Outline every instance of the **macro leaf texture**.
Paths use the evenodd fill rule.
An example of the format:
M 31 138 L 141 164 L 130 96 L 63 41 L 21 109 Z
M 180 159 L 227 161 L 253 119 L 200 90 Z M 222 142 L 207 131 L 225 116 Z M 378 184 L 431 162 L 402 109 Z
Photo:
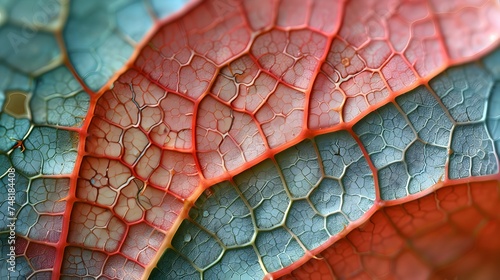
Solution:
M 500 183 L 499 164 L 500 132 L 500 2 L 491 0 L 122 0 L 111 1 L 29 0 L 0 0 L 0 180 L 5 187 L 0 188 L 0 279 L 480 279 L 493 279 L 500 274 Z

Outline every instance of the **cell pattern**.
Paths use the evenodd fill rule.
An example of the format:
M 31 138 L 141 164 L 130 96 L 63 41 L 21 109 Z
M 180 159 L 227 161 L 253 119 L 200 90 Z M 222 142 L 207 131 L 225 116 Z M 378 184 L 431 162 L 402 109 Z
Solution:
M 404 279 L 411 278 L 491 278 L 499 272 L 500 188 L 499 160 L 500 138 L 500 8 L 498 1 L 338 0 L 174 0 L 69 1 L 0 0 L 0 6 L 0 60 L 0 180 L 6 186 L 15 185 L 15 193 L 0 187 L 0 276 L 21 279 L 313 279 L 362 278 Z M 15 271 L 9 270 L 10 261 L 15 263 Z

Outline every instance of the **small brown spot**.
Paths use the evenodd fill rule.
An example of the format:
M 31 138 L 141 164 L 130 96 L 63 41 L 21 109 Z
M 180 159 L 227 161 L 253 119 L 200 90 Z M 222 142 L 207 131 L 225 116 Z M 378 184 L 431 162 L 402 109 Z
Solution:
M 346 57 L 344 59 L 343 57 L 341 61 L 342 63 L 345 67 L 351 66 L 350 65 L 350 59 Z

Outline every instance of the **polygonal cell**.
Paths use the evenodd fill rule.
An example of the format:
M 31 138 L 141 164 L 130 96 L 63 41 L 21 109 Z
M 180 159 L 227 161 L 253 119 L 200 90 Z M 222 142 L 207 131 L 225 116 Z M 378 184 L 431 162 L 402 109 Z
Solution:
M 382 168 L 378 171 L 378 176 L 380 187 L 380 195 L 383 200 L 391 200 L 405 197 L 409 194 L 407 188 L 408 184 L 409 176 L 406 166 L 403 162 L 398 162 L 390 163 L 390 164 Z
M 149 106 L 158 106 L 159 102 L 165 98 L 166 91 L 154 83 L 153 83 L 142 74 L 134 69 L 130 69 L 119 77 L 119 82 L 114 84 L 114 87 L 117 87 L 116 93 L 121 94 L 129 94 L 128 98 L 135 102 L 138 108 L 142 110 Z
M 144 188 L 144 182 L 135 178 L 129 181 L 123 188 L 120 188 L 119 194 L 114 205 L 113 209 L 115 214 L 126 222 L 129 223 L 133 223 L 138 221 L 142 219 L 144 214 L 144 208 L 141 203 L 138 197 L 139 192 Z
M 298 0 L 284 0 L 279 3 L 277 14 L 276 24 L 281 27 L 288 28 L 296 28 L 305 25 L 309 16 L 308 12 L 310 8 L 309 3 Z M 290 16 L 292 14 L 295 16 Z
M 32 109 L 33 121 L 37 124 L 45 124 L 63 126 L 75 126 L 80 127 L 82 124 L 89 106 L 89 95 L 82 91 L 81 86 L 66 67 L 59 67 L 37 78 L 36 89 L 29 105 Z
M 201 226 L 209 232 L 217 236 L 226 247 L 233 247 L 240 246 L 251 241 L 255 231 L 255 226 L 252 221 L 249 210 L 233 186 L 227 182 L 223 182 L 211 188 L 212 194 L 208 197 L 205 195 L 200 196 L 188 215 Z
M 211 97 L 206 97 L 200 105 L 199 112 L 197 119 L 196 140 L 199 160 L 205 177 L 212 178 L 220 175 L 227 171 L 233 170 L 241 166 L 246 162 L 253 160 L 265 151 L 265 146 L 256 124 L 249 115 L 235 111 Z
M 423 76 L 427 75 L 443 64 L 444 51 L 440 44 L 441 38 L 434 32 L 436 23 L 432 18 L 428 19 L 430 12 L 427 4 L 413 1 L 402 2 L 380 1 L 363 1 L 352 1 L 346 4 L 345 11 L 349 16 L 344 17 L 342 28 L 339 30 L 339 34 L 349 45 L 354 47 L 370 68 L 381 69 L 382 73 L 390 87 L 394 91 L 402 90 L 416 82 L 416 71 Z M 394 55 L 394 51 L 403 53 L 407 49 L 407 57 L 403 57 L 398 54 Z M 371 13 L 365 13 L 361 10 L 369 10 Z M 349 62 L 347 58 L 345 63 L 349 66 Z M 423 23 L 429 23 L 422 28 Z M 388 10 L 394 11 L 389 14 Z
M 255 251 L 252 246 L 245 247 L 226 251 L 223 257 L 213 266 L 206 270 L 203 274 L 206 279 L 249 279 L 262 278 L 264 277 L 264 273 L 260 265 L 259 260 Z
M 358 116 L 362 114 L 367 111 L 368 107 L 368 105 L 366 100 L 363 96 L 357 95 L 359 96 L 350 97 L 345 99 L 345 101 L 342 114 L 343 114 L 343 119 L 346 121 L 352 121 Z
M 327 43 L 327 39 L 322 34 L 303 29 L 305 30 L 298 30 L 290 31 L 289 40 L 286 47 L 286 53 L 294 58 L 294 65 L 283 76 L 283 81 L 293 86 L 303 89 L 307 89 L 316 72 L 319 65 L 319 61 L 324 55 Z
M 325 227 L 325 218 L 319 215 L 315 211 L 307 200 L 297 200 L 292 202 L 290 209 L 287 216 L 286 225 L 297 237 L 300 241 L 309 250 L 314 249 L 323 244 L 329 237 Z
M 364 157 L 346 167 L 345 173 L 341 181 L 345 191 L 342 204 L 342 211 L 352 222 L 358 219 L 362 216 L 373 206 L 375 198 L 375 189 L 373 176 L 369 167 Z
M 315 1 L 310 3 L 311 7 L 309 7 L 310 11 L 309 20 L 309 25 L 312 29 L 319 30 L 325 35 L 334 33 L 341 23 L 340 19 L 340 15 L 342 8 L 343 3 L 339 1 Z M 332 19 L 333 14 L 335 19 Z
M 342 130 L 338 132 L 321 135 L 316 137 L 315 141 L 319 151 L 325 175 L 335 177 L 333 178 L 340 179 L 345 173 L 345 168 L 355 162 L 364 158 L 360 148 L 352 136 L 347 132 Z
M 356 74 L 362 71 L 366 66 L 364 62 L 356 52 L 356 50 L 342 39 L 341 38 L 337 38 L 333 40 L 332 45 L 328 53 L 326 60 L 321 69 L 324 74 L 333 82 L 338 82 L 341 78 L 347 80 L 348 76 Z
M 297 91 L 282 84 L 279 84 L 274 93 L 270 96 L 266 102 L 259 110 L 255 116 L 257 120 L 261 125 L 263 131 L 267 138 L 268 143 L 271 148 L 273 148 L 286 143 L 294 139 L 299 135 L 303 128 L 303 120 L 305 97 L 304 93 Z
M 444 64 L 447 54 L 439 32 L 439 28 L 433 19 L 429 18 L 423 21 L 411 23 L 411 31 L 408 32 L 409 38 L 406 38 L 409 42 L 405 49 L 404 54 L 410 64 L 413 65 L 420 77 L 428 76 L 434 72 Z M 409 5 L 414 4 L 419 5 L 412 3 L 405 7 L 407 9 L 417 8 Z M 407 14 L 419 13 L 412 11 Z M 394 38 L 400 37 L 395 34 Z M 420 4 L 425 7 L 425 3 Z M 421 9 L 422 11 L 422 7 L 417 7 Z M 395 30 L 398 27 L 394 27 Z
M 255 241 L 256 247 L 264 265 L 268 272 L 273 272 L 290 265 L 304 255 L 304 251 L 295 238 L 291 234 L 281 227 L 268 231 L 260 231 Z
M 92 91 L 96 91 L 104 85 L 114 73 L 123 66 L 134 50 L 133 45 L 140 41 L 152 23 L 152 16 L 145 4 L 133 1 L 134 2 L 123 2 L 112 4 L 103 2 L 92 5 L 76 3 L 72 3 L 69 10 L 68 20 L 64 29 L 64 43 L 68 50 L 68 56 L 77 73 Z M 102 34 L 107 34 L 107 36 L 92 36 L 97 33 Z
M 406 89 L 418 82 L 413 69 L 400 55 L 395 55 L 382 67 L 381 71 L 384 78 L 387 82 L 390 88 L 394 92 L 401 91 Z
M 396 161 L 402 161 L 404 152 L 409 144 L 417 138 L 403 116 L 392 103 L 390 103 L 367 116 L 359 122 L 353 127 L 354 131 L 358 134 L 360 139 L 364 145 L 375 167 L 379 169 L 387 165 Z
M 342 201 L 343 190 L 338 180 L 329 178 L 323 178 L 317 188 L 315 188 L 309 197 L 313 205 L 315 210 L 319 212 L 321 215 L 326 216 L 340 211 L 341 207 Z
M 346 228 L 349 223 L 349 221 L 343 213 L 333 213 L 326 218 L 326 228 L 330 236 L 333 236 L 341 232 Z
M 185 29 L 180 27 L 178 22 L 174 22 L 163 25 L 157 33 L 140 52 L 135 62 L 135 66 L 151 80 L 156 82 L 166 89 L 180 93 L 178 90 L 179 78 L 179 73 L 181 66 L 187 64 L 193 55 L 191 50 L 187 46 L 187 41 Z M 169 73 L 169 75 L 165 75 L 162 73 Z
M 372 206 L 375 199 L 375 187 L 372 173 L 364 156 L 359 146 L 352 136 L 347 131 L 340 131 L 338 132 L 322 135 L 315 138 L 323 165 L 325 175 L 331 179 L 340 179 L 340 186 L 342 190 L 341 210 L 349 219 L 353 221 L 359 218 Z M 311 197 L 315 199 L 319 192 L 323 190 L 324 185 L 314 192 Z M 336 187 L 329 192 L 334 193 L 339 191 Z
M 247 85 L 240 84 L 238 88 L 238 96 L 230 104 L 236 108 L 246 110 L 253 113 L 262 106 L 262 105 L 267 99 L 275 90 L 278 84 L 277 80 L 275 78 L 264 72 L 261 72 L 252 82 Z M 238 75 L 237 78 L 241 78 Z
M 149 106 L 141 110 L 141 116 L 140 127 L 145 131 L 152 136 L 151 130 L 158 125 L 161 121 L 163 114 L 161 109 L 157 107 Z
M 37 222 L 40 217 L 40 214 L 36 212 L 34 208 L 31 205 L 27 204 L 19 210 L 19 212 L 16 217 L 18 218 L 15 222 L 16 226 L 16 232 L 22 236 L 28 236 L 28 234 L 32 229 L 33 227 Z M 5 223 L 5 227 L 7 230 L 7 220 Z
M 343 109 L 343 119 L 346 121 L 350 121 L 366 111 L 368 107 L 379 103 L 389 96 L 389 92 L 379 73 L 366 70 L 349 79 L 341 84 L 340 87 L 346 95 L 346 100 Z
M 267 160 L 259 164 L 235 177 L 234 180 L 243 196 L 252 208 L 255 216 L 255 220 L 257 228 L 262 229 L 267 229 L 282 224 L 284 218 L 290 203 L 290 199 L 285 190 L 284 184 L 281 179 L 280 174 L 276 166 L 269 160 Z
M 68 238 L 68 241 L 76 245 L 102 250 L 110 253 L 117 252 L 117 251 L 122 243 L 128 227 L 109 210 L 104 208 L 89 205 L 81 203 L 77 203 L 73 207 Z
M 151 186 L 147 185 L 138 195 L 138 201 L 145 210 L 145 220 L 155 227 L 167 231 L 171 228 L 184 206 L 183 202 L 172 195 Z
M 485 69 L 474 64 L 468 64 L 468 65 L 451 68 L 430 81 L 429 85 L 440 98 L 442 102 L 454 120 L 460 123 L 465 123 L 483 120 L 488 97 L 493 85 L 493 81 L 491 76 Z
M 204 269 L 213 264 L 224 251 L 223 247 L 218 242 L 215 237 L 200 228 L 199 226 L 188 220 L 184 220 L 175 234 L 172 240 L 172 245 L 175 250 L 184 256 L 200 269 Z
M 389 40 L 396 51 L 401 52 L 408 48 L 412 42 L 413 36 L 420 40 L 416 42 L 421 43 L 419 33 L 415 34 L 412 33 L 412 28 L 421 24 L 430 21 L 427 19 L 431 13 L 430 8 L 428 4 L 420 1 L 410 1 L 398 3 L 395 9 L 397 12 L 391 14 L 388 20 Z M 435 28 L 431 28 L 427 33 L 433 32 Z
M 34 175 L 40 172 L 46 175 L 55 175 L 70 174 L 73 170 L 77 155 L 76 151 L 78 139 L 78 133 L 47 127 L 34 127 L 27 139 L 24 140 L 25 151 L 21 152 L 18 148 L 12 153 L 12 162 L 15 168 L 27 172 L 25 174 Z
M 28 101 L 30 97 L 30 93 L 17 90 L 7 91 L 6 95 L 3 93 L 1 97 L 3 103 L 5 98 L 5 106 L 3 106 L 2 111 L 18 119 L 27 118 L 31 118 L 31 111 L 29 107 Z
M 129 180 L 132 176 L 130 169 L 118 161 L 91 157 L 84 157 L 82 161 L 79 174 L 80 178 L 77 183 L 76 196 L 87 201 L 91 201 L 104 206 L 110 206 L 114 204 L 118 195 L 118 189 L 126 185 Z
M 267 27 L 271 27 L 274 23 L 274 18 L 275 14 L 274 9 L 275 4 L 266 0 L 243 0 L 242 7 L 245 9 L 248 23 L 249 25 L 254 31 L 266 29 Z M 223 1 L 219 3 L 224 3 Z
M 125 163 L 131 166 L 135 164 L 142 156 L 145 150 L 150 144 L 150 142 L 147 136 L 144 132 L 137 128 L 130 128 L 125 130 L 122 141 L 123 145 L 123 150 L 124 150 L 122 158 Z
M 140 2 L 132 2 L 126 6 L 118 8 L 114 15 L 116 16 L 116 21 L 118 30 L 122 33 L 136 42 L 139 42 L 147 31 L 150 29 L 153 22 L 150 14 L 148 8 L 151 8 L 146 3 Z
M 122 143 L 122 137 L 124 130 L 118 126 L 112 124 L 105 120 L 100 117 L 94 116 L 92 119 L 87 132 L 86 143 L 85 148 L 88 153 L 98 156 L 103 156 L 107 158 L 112 158 L 117 159 L 121 156 L 123 152 Z
M 156 255 L 159 248 L 165 237 L 165 235 L 145 223 L 139 223 L 131 226 L 122 246 L 120 250 L 125 256 L 137 261 L 139 263 L 143 265 L 148 265 L 153 259 Z
M 342 107 L 345 101 L 345 96 L 331 80 L 322 72 L 320 72 L 314 81 L 311 93 L 309 109 L 310 113 L 308 117 L 309 121 L 308 126 L 313 129 L 320 129 L 329 128 L 340 123 L 341 121 Z
M 163 253 L 156 266 L 152 271 L 150 275 L 149 279 L 161 280 L 166 279 L 177 279 L 186 278 L 199 279 L 201 276 L 190 261 L 187 260 L 177 252 L 169 248 Z
M 257 37 L 251 48 L 251 52 L 257 59 L 262 68 L 268 71 L 275 76 L 280 77 L 285 83 L 302 89 L 306 89 L 319 63 L 319 60 L 323 55 L 326 45 L 326 38 L 322 35 L 313 31 L 304 29 L 287 32 L 275 29 L 274 29 Z
M 365 61 L 368 68 L 375 69 L 379 69 L 387 60 L 392 53 L 392 51 L 389 45 L 385 40 L 373 40 L 371 41 L 360 49 L 359 52 L 360 57 Z
M 497 157 L 494 152 L 493 143 L 486 129 L 484 124 L 478 124 L 462 125 L 456 126 L 452 136 L 451 149 L 453 152 L 450 156 L 449 178 L 453 179 L 464 178 L 474 176 L 490 175 L 498 172 L 498 168 Z
M 30 228 L 28 236 L 32 240 L 51 243 L 57 243 L 60 239 L 62 231 L 63 225 L 63 215 L 40 215 L 38 218 L 36 223 Z
M 192 123 L 194 108 L 194 103 L 187 99 L 172 93 L 168 93 L 165 99 L 163 99 L 158 107 L 162 120 L 155 123 L 159 124 L 153 127 L 149 136 L 153 143 L 157 144 L 158 146 L 173 149 L 188 149 L 192 147 L 192 138 L 191 134 L 192 130 Z
M 288 189 L 293 198 L 302 198 L 307 196 L 310 190 L 316 186 L 321 177 L 321 172 L 315 148 L 311 141 L 306 140 L 276 155 L 276 160 L 285 180 Z
M 492 88 L 487 110 L 488 110 L 486 124 L 489 132 L 492 138 L 495 142 L 495 144 L 497 155 L 500 153 L 500 106 L 497 105 L 500 104 L 500 83 L 496 82 L 493 88 Z
M 6 174 L 10 167 L 11 169 L 12 165 L 8 156 L 0 153 L 0 174 Z
M 13 117 L 6 113 L 2 112 L 0 114 L 0 134 L 5 136 L 0 138 L 0 152 L 6 152 L 10 150 L 17 145 L 17 140 L 24 139 L 29 130 L 30 126 L 30 121 L 27 119 L 18 119 Z
M 426 87 L 422 86 L 414 90 L 401 96 L 396 99 L 398 104 L 407 116 L 411 124 L 416 131 L 419 138 L 428 143 L 439 146 L 446 147 L 449 145 L 451 131 L 453 124 L 441 106 L 439 101 L 432 95 Z
M 445 168 L 448 152 L 446 148 L 432 145 L 418 140 L 411 144 L 408 148 L 405 154 L 405 162 L 409 176 L 409 183 L 408 190 L 409 194 L 414 194 L 419 192 L 432 186 L 445 178 Z
M 149 179 L 149 183 L 154 186 L 160 188 L 167 189 L 171 192 L 183 198 L 187 198 L 194 190 L 198 185 L 200 178 L 195 163 L 194 156 L 190 153 L 182 153 L 166 150 L 164 150 L 159 165 L 155 170 Z
M 0 41 L 11 43 L 0 51 L 0 60 L 10 68 L 17 69 L 24 73 L 34 76 L 43 70 L 49 65 L 56 63 L 61 57 L 61 52 L 57 40 L 54 35 L 43 30 L 34 30 L 27 26 L 27 17 L 16 19 L 25 23 L 23 24 L 2 24 L 2 29 L 0 33 Z M 32 45 L 44 47 L 33 48 Z M 31 7 L 33 10 L 38 8 Z
M 56 248 L 43 244 L 32 242 L 30 242 L 25 252 L 25 255 L 28 259 L 32 268 L 36 271 L 39 270 L 45 270 L 52 269 L 55 263 L 56 257 Z M 41 279 L 45 279 L 42 276 Z
M 28 191 L 30 184 L 29 179 L 24 176 L 16 170 L 14 173 L 15 184 L 14 189 L 8 188 L 9 184 L 12 185 L 12 177 L 8 176 L 9 172 L 1 178 L 0 181 L 6 187 L 0 188 L 0 208 L 7 209 L 2 212 L 0 210 L 0 230 L 9 233 L 8 226 L 13 221 L 7 218 L 14 216 L 14 217 L 18 217 L 20 211 L 24 211 L 29 209 L 29 213 L 38 209 L 30 209 L 35 206 L 25 205 L 29 200 Z M 27 228 L 20 231 L 18 226 L 16 226 L 17 232 L 20 233 L 24 232 L 23 236 L 27 236 Z M 23 221 L 17 220 L 15 224 L 19 224 Z M 10 164 L 8 168 L 12 167 Z
M 386 35 L 386 28 L 384 25 L 387 18 L 391 13 L 387 13 L 387 9 L 395 9 L 396 4 L 388 1 L 368 1 L 356 0 L 345 4 L 344 9 L 344 14 L 349 16 L 344 16 L 339 33 L 340 36 L 345 39 L 348 44 L 358 48 L 374 39 L 378 38 L 383 39 Z M 370 11 L 370 13 L 363 12 L 362 10 Z
M 99 251 L 94 251 L 80 248 L 76 247 L 69 246 L 65 248 L 65 250 L 61 272 L 63 279 L 66 275 L 66 277 L 78 277 L 82 278 L 88 276 L 92 277 L 97 277 L 101 275 L 101 272 L 107 258 L 106 254 Z
M 66 178 L 53 179 L 51 178 L 37 178 L 32 181 L 29 191 L 29 200 L 30 202 L 38 213 L 63 213 L 66 207 L 66 203 L 65 199 L 68 194 L 70 186 L 70 180 Z
M 192 99 L 197 99 L 204 94 L 207 90 L 210 83 L 213 79 L 215 75 L 216 69 L 215 65 L 210 62 L 204 58 L 198 56 L 194 56 L 188 65 L 182 66 L 179 72 L 179 80 L 177 90 L 173 90 L 177 92 L 183 94 Z
M 140 111 L 139 104 L 133 98 L 136 94 L 132 82 L 133 78 L 140 74 L 136 73 L 135 71 L 131 71 L 122 76 L 113 84 L 113 88 L 107 91 L 99 97 L 95 106 L 94 116 L 98 116 L 112 124 L 124 129 L 138 124 L 140 117 Z
M 252 58 L 247 55 L 243 55 L 230 63 L 221 69 L 211 89 L 211 93 L 226 102 L 230 102 L 239 97 L 240 94 L 245 94 L 245 91 L 241 91 L 237 88 L 241 85 L 247 85 L 254 84 L 254 79 L 260 74 L 260 70 Z M 236 104 L 232 104 L 241 109 L 247 107 L 242 105 L 247 103 L 252 104 L 255 102 L 253 96 L 248 95 L 248 100 L 245 98 L 240 98 L 241 100 Z
M 395 255 L 401 252 L 401 249 L 406 240 L 394 226 L 389 226 L 391 217 L 388 217 L 387 213 L 380 213 L 379 215 L 375 214 L 370 218 L 370 222 L 366 223 L 364 228 L 361 230 L 357 229 L 347 236 L 348 240 L 353 243 L 353 247 L 361 254 L 375 254 L 381 256 L 388 256 Z M 405 214 L 409 215 L 413 209 L 408 209 Z M 428 218 L 426 219 L 431 220 L 437 216 L 433 216 L 433 218 Z M 376 269 L 370 267 L 371 271 Z M 403 217 L 398 215 L 399 219 Z M 433 197 L 432 194 L 429 198 Z M 414 215 L 418 215 L 416 212 Z
M 211 129 L 214 133 L 223 134 L 228 132 L 231 128 L 233 120 L 233 112 L 231 108 L 223 104 L 212 98 L 208 97 L 203 100 L 200 106 L 198 115 L 199 115 L 197 123 L 204 132 L 209 135 Z M 220 145 L 223 135 L 218 135 L 217 139 L 220 141 L 210 141 L 215 143 L 202 143 L 201 141 L 197 141 L 200 150 L 212 150 L 216 149 L 218 145 Z M 209 138 L 212 140 L 217 137 L 213 136 Z
M 229 64 L 229 66 L 222 68 L 211 90 L 212 94 L 226 102 L 231 103 L 232 107 L 236 109 L 244 110 L 250 113 L 255 112 L 275 89 L 278 83 L 276 79 L 270 75 L 260 70 L 252 59 L 248 56 L 243 56 Z
M 52 271 L 40 271 L 33 273 L 30 277 L 30 279 L 51 279 L 52 277 Z
M 10 272 L 9 275 L 12 278 L 20 278 L 33 274 L 33 269 L 24 255 L 21 255 L 15 258 L 16 262 L 16 268 L 14 272 Z M 0 235 L 0 245 L 3 245 L 0 248 L 5 249 L 0 253 L 4 253 L 5 256 L 9 253 L 10 247 L 7 242 L 7 238 L 8 232 L 7 235 Z M 8 271 L 9 266 L 7 262 L 5 257 L 3 257 L 0 266 L 1 271 Z M 51 279 L 51 277 L 47 277 L 49 278 L 44 279 Z
M 17 91 L 23 93 L 32 92 L 33 88 L 32 78 L 28 75 L 19 71 L 19 70 L 14 69 L 9 66 L 2 63 L 0 66 L 0 74 L 3 78 L 1 83 L 0 81 L 0 90 L 5 93 L 11 90 L 15 92 Z M 5 98 L 5 94 L 2 94 L 0 98 L 0 107 L 4 108 L 7 106 Z
M 156 170 L 160 162 L 161 156 L 161 150 L 158 146 L 150 145 L 145 151 L 135 165 L 134 169 L 137 177 L 143 180 L 143 181 L 147 181 L 155 170 Z
M 144 269 L 141 265 L 136 262 L 126 258 L 124 256 L 117 254 L 110 256 L 106 262 L 102 272 L 104 279 L 140 279 L 144 273 Z
M 441 128 L 446 132 L 451 129 L 452 124 L 430 93 L 422 87 L 410 93 L 408 97 L 404 96 L 397 99 L 404 111 L 408 113 L 409 120 L 424 140 L 416 139 L 411 128 L 403 117 L 392 103 L 377 110 L 355 125 L 354 130 L 358 133 L 372 160 L 374 165 L 378 170 L 380 193 L 382 199 L 387 200 L 402 198 L 410 194 L 414 194 L 430 187 L 444 178 L 444 171 L 447 155 L 447 139 L 436 139 L 436 135 L 430 135 L 430 131 L 438 132 Z M 444 124 L 435 124 L 440 121 Z M 438 142 L 436 146 L 433 142 Z
M 438 21 L 441 37 L 447 49 L 450 59 L 470 58 L 486 50 L 491 46 L 491 42 L 496 42 L 500 35 L 498 31 L 500 28 L 500 23 L 495 19 L 498 12 L 498 7 L 495 1 L 474 2 L 462 1 L 455 1 L 451 4 L 433 0 L 431 3 L 438 16 L 434 21 Z M 462 19 L 457 22 L 457 18 Z
M 183 22 L 188 33 L 188 40 L 189 46 L 195 52 L 205 57 L 217 65 L 221 65 L 232 58 L 237 56 L 246 49 L 251 39 L 251 35 L 243 13 L 237 11 L 237 5 L 231 1 L 207 1 L 205 5 L 200 5 L 192 11 L 193 18 L 199 19 L 203 17 L 203 23 L 192 20 L 186 20 Z M 210 26 L 210 28 L 205 27 Z

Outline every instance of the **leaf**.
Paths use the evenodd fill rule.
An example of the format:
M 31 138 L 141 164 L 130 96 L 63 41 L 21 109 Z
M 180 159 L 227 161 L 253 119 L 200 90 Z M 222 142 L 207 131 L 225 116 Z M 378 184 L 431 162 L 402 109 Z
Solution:
M 22 278 L 108 278 L 112 279 L 243 278 L 421 278 L 438 277 L 493 278 L 500 250 L 496 237 L 499 227 L 499 161 L 500 135 L 498 45 L 500 25 L 498 4 L 487 0 L 481 5 L 462 2 L 292 0 L 260 1 L 213 0 L 199 1 L 146 1 L 82 2 L 24 0 L 3 2 L 0 7 L 0 36 L 6 43 L 0 50 L 0 176 L 7 187 L 1 191 L 0 240 L 2 244 L 0 275 Z

